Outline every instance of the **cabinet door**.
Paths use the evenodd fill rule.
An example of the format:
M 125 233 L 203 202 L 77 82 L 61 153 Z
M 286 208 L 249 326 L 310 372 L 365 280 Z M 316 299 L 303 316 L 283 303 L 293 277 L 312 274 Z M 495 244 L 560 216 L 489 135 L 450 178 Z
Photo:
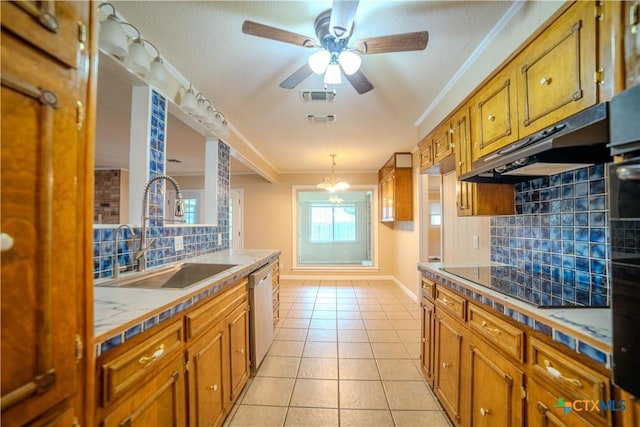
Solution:
M 102 427 L 146 427 L 150 426 L 159 427 L 177 427 L 186 425 L 185 403 L 186 397 L 184 386 L 184 363 L 183 356 L 178 356 L 167 366 L 162 369 L 146 383 L 140 387 L 139 391 L 129 398 L 124 400 L 112 410 L 103 420 Z
M 191 346 L 187 349 L 187 359 L 189 363 L 188 375 L 189 393 L 189 418 L 191 427 L 220 426 L 224 420 L 225 412 L 225 390 L 228 386 L 225 382 L 223 366 L 226 347 L 226 340 L 224 323 L 220 322 Z
M 1 123 L 1 232 L 6 243 L 1 256 L 1 355 L 2 425 L 22 424 L 74 393 L 79 384 L 76 369 L 76 347 L 78 290 L 77 283 L 83 254 L 76 227 L 84 223 L 76 211 L 78 200 L 78 167 L 83 140 L 76 123 L 77 104 L 84 95 L 79 74 L 27 45 L 5 30 L 5 7 L 15 7 L 2 1 L 1 96 L 2 112 Z
M 384 222 L 390 221 L 391 223 L 394 219 L 394 175 L 395 174 L 391 173 L 383 179 L 380 185 L 380 207 L 381 213 L 380 220 Z
M 229 376 L 230 378 L 230 394 L 229 399 L 232 403 L 240 393 L 249 376 L 250 369 L 249 358 L 249 320 L 248 305 L 244 303 L 230 314 L 227 321 L 229 340 L 230 368 Z
M 433 151 L 432 138 L 430 134 L 420 145 L 420 171 L 423 172 L 430 167 L 434 165 L 434 158 Z
M 570 410 L 565 413 L 565 409 L 560 404 L 559 398 L 562 394 L 548 391 L 546 387 L 539 385 L 536 381 L 528 380 L 527 402 L 528 426 L 555 427 L 582 427 L 592 425 L 583 420 L 578 416 L 576 411 Z
M 468 108 L 464 107 L 461 111 L 453 120 L 452 125 L 452 144 L 454 148 L 456 163 L 456 173 L 458 177 L 472 169 L 470 126 Z M 466 182 L 458 180 L 456 186 L 456 203 L 458 216 L 466 216 L 473 214 L 473 183 Z
M 461 380 L 462 346 L 463 339 L 462 329 L 457 322 L 443 313 L 438 309 L 435 316 L 435 391 L 440 401 L 452 420 L 458 424 L 462 424 L 461 411 Z
M 435 307 L 433 303 L 424 297 L 422 300 L 422 328 L 421 365 L 425 378 L 432 388 L 434 384 L 434 343 Z
M 446 124 L 437 129 L 437 130 L 433 137 L 433 149 L 434 163 L 438 163 L 448 156 L 453 153 L 453 146 L 451 141 L 451 137 L 453 130 L 448 123 Z
M 520 108 L 519 133 L 523 136 L 552 125 L 562 119 L 597 103 L 597 82 L 593 79 L 597 67 L 596 58 L 597 54 L 596 33 L 596 1 L 585 1 L 575 3 L 557 20 L 536 39 L 517 57 L 518 81 Z
M 481 343 L 470 344 L 470 356 L 469 407 L 470 425 L 475 426 L 482 426 L 491 427 L 495 426 L 514 427 L 523 425 L 524 402 L 523 385 L 524 373 L 508 362 L 505 358 Z
M 81 20 L 88 16 L 88 9 L 91 5 L 87 2 L 41 0 L 37 1 L 1 2 L 2 26 L 20 37 L 25 41 L 59 60 L 70 67 L 77 68 L 82 58 L 77 54 L 79 50 L 87 50 L 87 34 L 86 21 Z
M 508 67 L 500 72 L 487 84 L 480 90 L 472 102 L 472 130 L 473 134 L 472 159 L 474 161 L 483 156 L 493 152 L 517 139 L 517 108 L 515 86 L 515 68 Z

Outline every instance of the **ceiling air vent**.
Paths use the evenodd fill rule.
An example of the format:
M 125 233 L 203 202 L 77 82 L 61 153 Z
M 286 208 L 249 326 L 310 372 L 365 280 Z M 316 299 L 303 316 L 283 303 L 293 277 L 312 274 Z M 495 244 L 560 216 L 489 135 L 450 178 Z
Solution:
M 312 123 L 332 123 L 336 121 L 336 115 L 334 114 L 319 115 L 311 114 L 307 114 L 306 117 L 307 122 Z
M 318 101 L 326 101 L 330 102 L 334 100 L 336 95 L 336 90 L 331 91 L 323 90 L 309 90 L 301 89 L 299 92 L 301 101 L 305 102 Z

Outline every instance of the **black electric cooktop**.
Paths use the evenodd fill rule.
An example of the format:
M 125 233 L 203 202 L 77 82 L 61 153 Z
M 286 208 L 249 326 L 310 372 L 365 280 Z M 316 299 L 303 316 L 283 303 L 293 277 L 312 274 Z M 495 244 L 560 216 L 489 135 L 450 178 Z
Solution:
M 514 266 L 481 266 L 479 267 L 441 267 L 444 271 L 534 306 L 540 308 L 586 308 L 587 306 L 567 301 L 562 298 L 561 287 L 542 277 L 533 277 L 532 273 L 528 273 Z

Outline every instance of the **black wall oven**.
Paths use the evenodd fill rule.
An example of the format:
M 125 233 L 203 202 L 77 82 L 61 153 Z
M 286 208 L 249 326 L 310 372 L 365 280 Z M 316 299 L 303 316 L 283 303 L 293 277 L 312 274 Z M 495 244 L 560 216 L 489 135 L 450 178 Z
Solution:
M 609 164 L 610 229 L 611 241 L 611 301 L 613 324 L 613 382 L 637 397 L 640 397 L 640 108 L 640 85 L 636 85 L 613 98 L 610 105 L 610 122 L 611 154 L 624 156 L 622 162 Z
M 610 165 L 610 211 L 612 264 L 611 268 L 612 314 L 613 318 L 614 382 L 621 387 L 636 396 L 640 396 L 640 157 Z

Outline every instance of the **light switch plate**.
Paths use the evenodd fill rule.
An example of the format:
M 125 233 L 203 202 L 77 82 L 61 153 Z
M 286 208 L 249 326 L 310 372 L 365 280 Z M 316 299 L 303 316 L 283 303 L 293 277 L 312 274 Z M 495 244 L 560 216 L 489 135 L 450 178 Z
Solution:
M 182 251 L 184 248 L 183 240 L 183 236 L 175 236 L 174 241 L 174 247 L 175 251 Z
M 222 233 L 218 233 L 218 243 L 217 241 L 218 246 L 222 245 Z

